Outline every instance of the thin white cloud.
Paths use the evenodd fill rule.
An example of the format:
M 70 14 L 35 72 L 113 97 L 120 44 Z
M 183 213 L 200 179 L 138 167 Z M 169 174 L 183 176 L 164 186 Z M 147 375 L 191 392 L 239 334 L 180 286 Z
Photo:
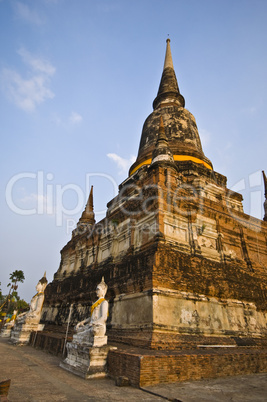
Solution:
M 52 99 L 54 96 L 53 92 L 47 87 L 47 78 L 41 75 L 36 75 L 29 79 L 23 79 L 20 74 L 13 70 L 4 69 L 2 72 L 2 76 L 7 94 L 8 98 L 18 107 L 27 112 L 31 112 L 34 111 L 37 105 L 43 102 L 47 99 Z
M 21 2 L 17 2 L 19 1 L 13 3 L 15 14 L 17 18 L 29 23 L 36 25 L 40 25 L 44 23 L 43 19 L 36 11 L 32 9 L 27 5 Z
M 72 112 L 69 118 L 69 121 L 73 124 L 77 124 L 81 123 L 83 119 L 81 115 L 76 112 Z
M 21 198 L 20 201 L 26 204 L 28 203 L 37 201 L 42 202 L 46 202 L 46 198 L 42 195 L 39 195 L 35 193 L 30 193 L 32 194 L 23 195 L 25 196 Z M 24 188 L 23 190 L 25 191 Z
M 33 70 L 33 71 L 40 72 L 49 76 L 55 75 L 54 74 L 56 70 L 54 66 L 49 62 L 46 60 L 36 57 L 24 48 L 20 48 L 17 53 L 21 56 L 24 63 L 29 65 Z
M 20 200 L 24 205 L 37 207 L 40 212 L 40 209 L 44 213 L 48 215 L 54 215 L 55 213 L 55 205 L 53 205 L 53 201 L 52 198 L 47 195 L 45 195 L 34 193 L 30 193 L 32 194 L 26 195 L 22 198 Z
M 22 48 L 18 52 L 24 62 L 30 67 L 30 71 L 27 72 L 28 78 L 23 78 L 21 74 L 15 70 L 6 68 L 1 70 L 1 77 L 2 87 L 8 98 L 19 108 L 27 112 L 31 112 L 35 110 L 36 106 L 42 103 L 46 100 L 54 98 L 54 94 L 49 87 L 50 83 L 50 79 L 56 70 L 54 66 L 47 61 L 37 57 L 35 57 L 28 51 Z
M 72 126 L 80 124 L 83 120 L 83 118 L 79 113 L 75 112 L 71 112 L 68 117 L 63 117 L 56 113 L 53 113 L 51 116 L 51 121 L 57 125 L 57 126 L 61 126 L 65 128 L 66 129 Z
M 120 174 L 124 174 L 127 173 L 132 163 L 134 163 L 134 162 L 136 158 L 135 156 L 132 156 L 128 159 L 123 158 L 118 155 L 114 153 L 108 153 L 107 156 L 116 163 L 118 168 L 119 168 L 119 172 Z

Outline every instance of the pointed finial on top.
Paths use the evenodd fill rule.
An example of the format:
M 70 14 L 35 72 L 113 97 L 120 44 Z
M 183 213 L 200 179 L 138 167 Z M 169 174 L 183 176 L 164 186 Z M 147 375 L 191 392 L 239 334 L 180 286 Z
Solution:
M 170 38 L 167 38 L 166 43 L 167 43 L 166 50 L 164 66 L 163 71 L 164 69 L 169 67 L 173 69 L 174 67 L 173 68 L 173 63 L 171 51 L 170 44 Z
M 85 223 L 92 224 L 92 226 L 95 222 L 94 210 L 93 205 L 93 186 L 91 186 L 91 188 L 87 203 L 85 208 L 79 221 L 81 223 Z
M 267 199 L 267 178 L 264 171 L 262 171 L 264 183 L 265 192 L 265 196 Z
M 92 184 L 91 188 L 88 201 L 88 207 L 90 212 L 93 211 L 93 186 Z
M 174 69 L 170 45 L 170 40 L 169 37 L 166 41 L 167 43 L 165 57 L 164 65 L 161 79 L 157 96 L 153 102 L 153 106 L 154 110 L 164 105 L 164 104 L 168 105 L 172 104 L 181 107 L 185 107 L 185 101 L 183 97 L 180 93 L 177 80 Z
M 264 210 L 265 214 L 263 220 L 266 221 L 267 221 L 267 178 L 264 171 L 263 172 L 262 170 L 264 183 L 265 195 Z

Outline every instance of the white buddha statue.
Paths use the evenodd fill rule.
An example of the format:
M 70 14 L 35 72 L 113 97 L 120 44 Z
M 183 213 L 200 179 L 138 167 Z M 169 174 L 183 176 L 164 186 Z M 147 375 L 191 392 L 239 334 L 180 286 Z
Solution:
M 45 275 L 41 278 L 36 286 L 36 293 L 31 300 L 30 305 L 30 310 L 18 315 L 14 326 L 11 331 L 11 335 L 10 342 L 16 344 L 27 344 L 30 339 L 31 332 L 35 331 L 40 331 L 44 329 L 44 324 L 39 324 L 41 316 L 44 299 L 44 292 L 48 282 L 46 278 L 46 273 L 43 274 Z
M 90 378 L 99 378 L 107 376 L 107 356 L 110 349 L 117 349 L 107 345 L 106 327 L 106 323 L 108 315 L 108 302 L 104 299 L 108 288 L 103 278 L 96 288 L 96 292 L 98 299 L 91 307 L 91 316 L 88 318 L 78 323 L 75 328 L 76 333 L 73 336 L 72 342 L 67 342 L 67 358 L 59 364 L 63 368 L 87 379 Z
M 107 337 L 105 336 L 106 330 L 106 323 L 108 315 L 108 303 L 104 298 L 106 294 L 108 288 L 102 277 L 102 281 L 98 285 L 96 289 L 96 294 L 98 298 L 96 302 L 91 306 L 91 316 L 88 318 L 78 323 L 75 328 L 76 332 L 74 335 L 73 340 L 78 343 L 91 343 L 95 345 L 96 343 L 107 344 Z
M 46 287 L 48 282 L 46 277 L 46 273 L 45 271 L 44 275 L 39 281 L 36 286 L 36 290 L 37 292 L 32 298 L 30 304 L 30 310 L 19 315 L 18 316 L 16 320 L 16 324 L 20 324 L 24 323 L 31 324 L 38 324 L 40 320 L 42 308 L 44 300 L 44 291 Z

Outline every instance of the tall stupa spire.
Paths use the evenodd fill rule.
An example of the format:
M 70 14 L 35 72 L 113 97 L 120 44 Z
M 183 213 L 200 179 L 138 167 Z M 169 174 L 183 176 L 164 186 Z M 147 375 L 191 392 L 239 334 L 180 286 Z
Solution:
M 174 69 L 173 64 L 171 51 L 170 44 L 170 40 L 169 38 L 165 41 L 167 42 L 166 51 L 165 57 L 164 66 L 163 70 L 170 67 L 170 68 Z
M 153 103 L 153 111 L 146 120 L 143 126 L 137 159 L 130 168 L 129 173 L 130 176 L 144 166 L 149 166 L 157 156 L 157 160 L 163 157 L 152 152 L 157 148 L 157 153 L 162 151 L 164 143 L 166 142 L 176 166 L 180 168 L 190 161 L 197 165 L 201 165 L 212 171 L 212 163 L 205 155 L 203 151 L 196 122 L 194 117 L 185 107 L 185 102 L 183 97 L 180 92 L 176 76 L 173 65 L 170 43 L 169 37 L 167 40 L 163 70 L 157 95 Z
M 185 101 L 183 97 L 180 93 L 176 76 L 173 65 L 171 50 L 170 44 L 170 40 L 168 37 L 167 41 L 164 65 L 160 84 L 157 96 L 153 103 L 153 108 L 156 109 L 163 106 L 173 104 L 184 107 L 185 105 Z
M 95 218 L 93 204 L 93 186 L 91 186 L 91 188 L 87 203 L 85 208 L 83 212 L 79 221 L 79 223 L 94 224 L 95 222 Z

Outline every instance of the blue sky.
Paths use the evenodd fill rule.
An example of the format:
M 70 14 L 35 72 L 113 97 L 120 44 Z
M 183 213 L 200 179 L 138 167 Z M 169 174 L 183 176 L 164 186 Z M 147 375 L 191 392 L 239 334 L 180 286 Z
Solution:
M 116 194 L 116 188 L 127 176 L 128 168 L 137 153 L 143 123 L 152 110 L 152 104 L 157 92 L 163 67 L 166 39 L 169 33 L 174 65 L 181 93 L 185 96 L 186 106 L 196 118 L 205 154 L 212 162 L 215 170 L 228 177 L 228 186 L 243 193 L 245 212 L 262 219 L 263 198 L 261 170 L 267 170 L 266 158 L 267 62 L 267 2 L 259 0 L 167 0 L 34 0 L 0 0 L 0 87 L 1 195 L 0 204 L 2 215 L 0 278 L 4 294 L 10 272 L 21 268 L 27 279 L 19 287 L 19 294 L 29 301 L 35 292 L 35 285 L 46 270 L 49 282 L 58 268 L 60 260 L 60 250 L 70 238 L 73 225 L 79 218 L 84 207 L 90 185 L 94 184 L 94 201 L 97 221 L 103 217 L 107 202 Z

